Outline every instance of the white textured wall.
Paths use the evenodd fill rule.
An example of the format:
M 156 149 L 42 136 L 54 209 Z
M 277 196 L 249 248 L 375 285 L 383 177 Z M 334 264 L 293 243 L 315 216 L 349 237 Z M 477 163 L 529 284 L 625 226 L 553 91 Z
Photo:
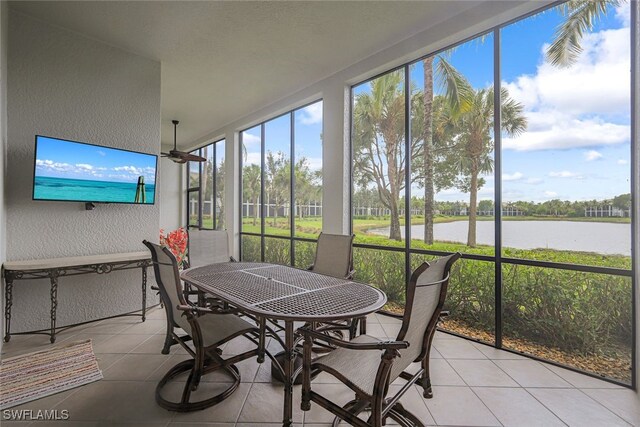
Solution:
M 156 154 L 160 152 L 160 64 L 11 11 L 9 18 L 8 114 L 7 259 L 14 260 L 123 252 L 144 250 L 142 239 L 157 240 L 160 214 L 159 203 L 152 206 L 99 204 L 94 211 L 86 211 L 83 204 L 68 202 L 35 202 L 31 200 L 34 150 L 34 135 L 39 134 Z M 63 325 L 140 309 L 140 270 L 103 275 L 90 275 L 60 279 L 58 315 L 58 324 Z M 44 280 L 15 282 L 12 331 L 28 330 L 47 327 L 49 320 L 49 284 Z
M 182 192 L 182 187 L 184 184 L 184 179 L 185 169 L 184 165 L 175 163 L 165 158 L 160 158 L 159 165 L 160 180 L 162 184 L 160 188 L 160 228 L 167 230 L 174 230 L 186 223 L 182 218 L 182 214 L 185 209 L 184 205 L 186 200 Z M 167 152 L 174 147 L 171 146 L 164 146 L 161 151 Z

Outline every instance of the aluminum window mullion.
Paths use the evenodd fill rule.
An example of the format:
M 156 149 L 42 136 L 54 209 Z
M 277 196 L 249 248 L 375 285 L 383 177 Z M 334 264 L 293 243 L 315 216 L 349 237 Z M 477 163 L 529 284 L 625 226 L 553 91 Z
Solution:
M 502 348 L 503 328 L 502 272 L 502 162 L 501 149 L 502 145 L 501 134 L 501 49 L 500 29 L 494 29 L 494 42 L 493 46 L 494 50 L 494 80 L 493 84 L 494 88 L 494 121 L 493 125 L 494 139 L 494 241 L 495 271 L 494 286 L 495 342 L 494 344 L 496 348 Z

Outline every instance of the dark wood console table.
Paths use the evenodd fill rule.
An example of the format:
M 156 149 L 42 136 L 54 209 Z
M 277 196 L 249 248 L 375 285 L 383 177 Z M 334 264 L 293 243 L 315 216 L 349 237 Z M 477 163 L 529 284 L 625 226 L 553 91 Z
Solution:
M 40 279 L 49 279 L 51 284 L 50 294 L 51 300 L 51 314 L 50 339 L 51 343 L 55 343 L 58 278 L 93 273 L 104 274 L 114 271 L 142 268 L 142 321 L 146 321 L 146 301 L 147 267 L 152 265 L 149 251 L 138 252 L 110 254 L 60 258 L 20 261 L 8 261 L 3 264 L 5 287 L 5 332 L 4 341 L 8 342 L 11 337 L 10 326 L 13 301 L 12 291 L 15 280 Z M 16 334 L 39 333 L 40 332 L 22 332 Z

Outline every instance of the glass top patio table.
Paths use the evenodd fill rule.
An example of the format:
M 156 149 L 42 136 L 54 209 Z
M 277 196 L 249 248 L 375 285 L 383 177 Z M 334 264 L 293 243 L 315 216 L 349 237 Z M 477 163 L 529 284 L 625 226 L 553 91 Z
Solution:
M 292 422 L 292 393 L 294 376 L 295 340 L 293 327 L 294 321 L 313 322 L 333 321 L 364 316 L 381 308 L 387 301 L 386 295 L 381 291 L 371 286 L 346 279 L 340 279 L 286 266 L 263 263 L 239 262 L 228 262 L 209 265 L 186 270 L 181 273 L 182 280 L 198 289 L 229 303 L 240 310 L 259 318 L 281 320 L 285 321 L 285 332 L 284 349 L 285 355 L 284 372 L 285 386 L 283 426 L 290 426 Z

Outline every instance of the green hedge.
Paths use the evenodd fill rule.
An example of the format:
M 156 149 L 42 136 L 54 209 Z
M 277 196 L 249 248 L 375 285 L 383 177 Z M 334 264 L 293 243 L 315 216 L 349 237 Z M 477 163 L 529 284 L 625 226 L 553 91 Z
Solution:
M 621 348 L 630 349 L 632 327 L 631 280 L 625 277 L 528 266 L 503 264 L 503 317 L 505 337 L 523 339 L 543 345 L 580 354 L 611 354 Z M 495 315 L 494 298 L 495 267 L 493 262 L 463 259 L 454 264 L 445 309 L 451 310 L 451 319 L 460 321 L 472 328 L 493 334 Z M 391 309 L 403 307 L 405 300 L 404 253 L 363 248 L 354 248 L 355 280 L 376 285 L 387 294 Z M 266 261 L 290 264 L 290 240 L 266 238 Z M 312 263 L 316 243 L 296 242 L 296 266 L 304 268 Z M 243 260 L 260 260 L 260 238 L 251 236 L 242 236 Z M 411 254 L 412 270 L 432 257 L 427 255 Z M 435 244 L 432 249 L 447 250 L 449 245 L 443 244 L 441 248 Z

